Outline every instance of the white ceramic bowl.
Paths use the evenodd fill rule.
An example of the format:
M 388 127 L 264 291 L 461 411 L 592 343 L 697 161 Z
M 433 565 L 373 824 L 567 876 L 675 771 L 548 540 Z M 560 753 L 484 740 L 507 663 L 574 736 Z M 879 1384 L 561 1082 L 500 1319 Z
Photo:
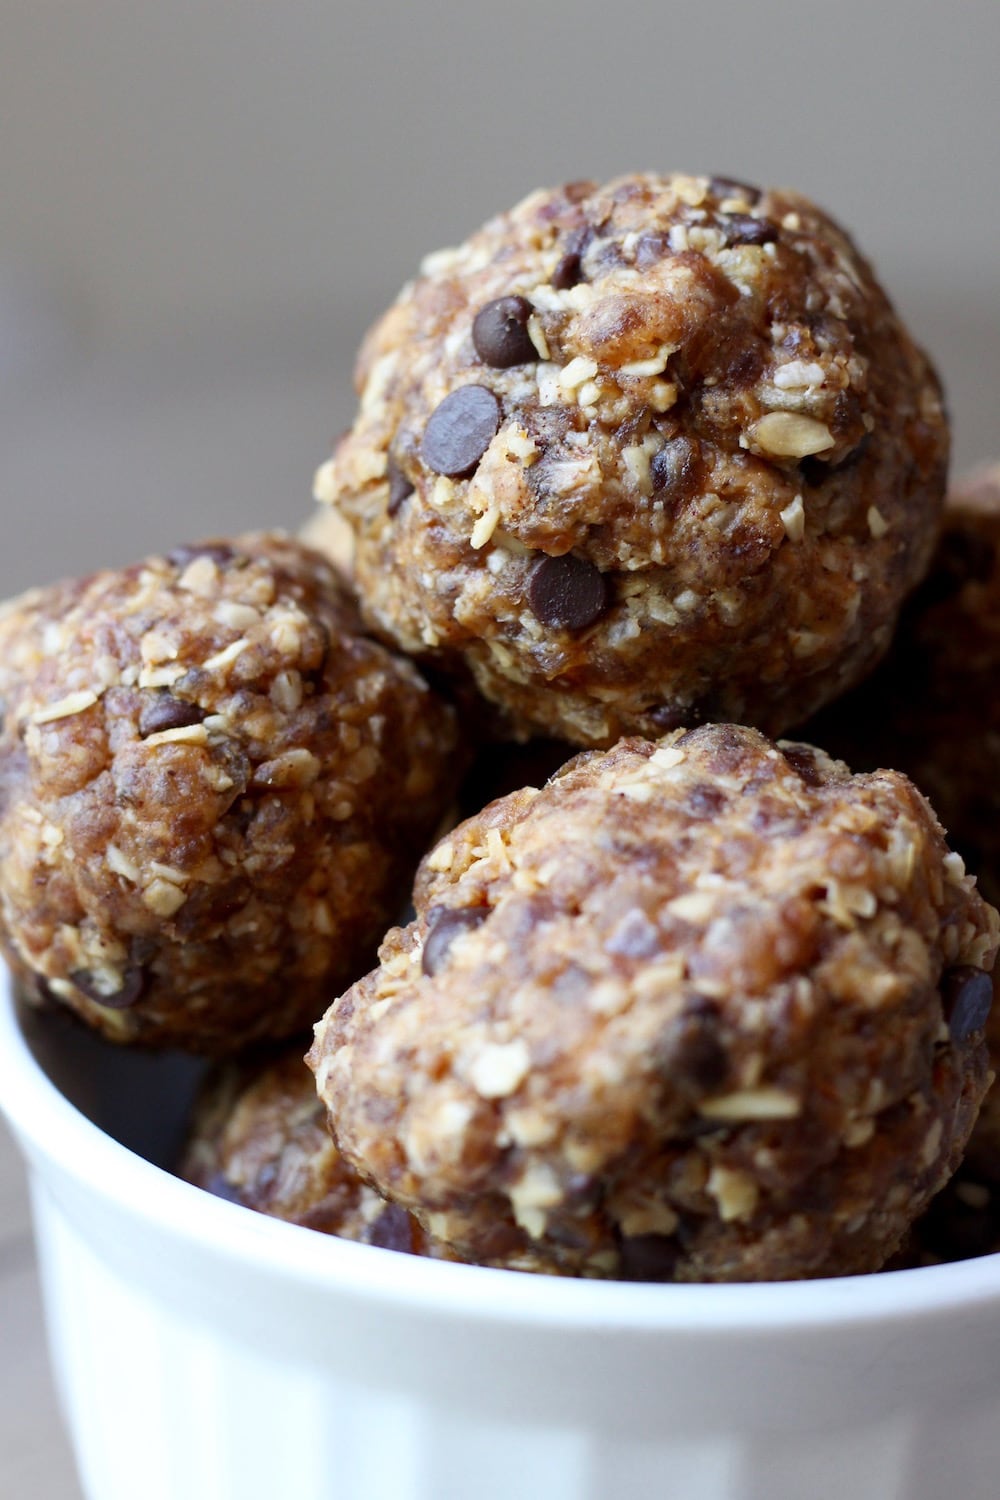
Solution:
M 143 1158 L 171 1151 L 195 1081 L 192 1065 L 110 1049 L 70 1026 L 19 1016 L 6 988 L 0 998 L 0 1099 L 29 1163 L 52 1358 L 87 1500 L 660 1500 L 997 1500 L 1000 1462 L 1000 1256 L 927 1270 L 802 1284 L 686 1287 L 568 1281 L 432 1262 L 339 1241 L 259 1216 L 200 1192 Z

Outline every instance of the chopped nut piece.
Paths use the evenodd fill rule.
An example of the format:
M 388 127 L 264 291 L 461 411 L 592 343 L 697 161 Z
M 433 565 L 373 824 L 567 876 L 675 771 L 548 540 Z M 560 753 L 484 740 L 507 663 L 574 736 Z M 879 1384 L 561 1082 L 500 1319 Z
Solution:
M 781 411 L 768 413 L 757 421 L 750 430 L 751 441 L 772 456 L 799 459 L 826 451 L 834 447 L 834 438 L 825 424 L 812 418 L 791 412 Z

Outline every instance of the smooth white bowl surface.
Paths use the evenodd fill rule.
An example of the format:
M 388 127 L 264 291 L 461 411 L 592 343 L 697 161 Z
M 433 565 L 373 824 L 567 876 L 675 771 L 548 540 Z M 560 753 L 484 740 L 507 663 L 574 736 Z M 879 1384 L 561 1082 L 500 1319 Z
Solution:
M 1000 1420 L 1000 1257 L 885 1275 L 793 1284 L 687 1287 L 571 1281 L 438 1263 L 344 1242 L 252 1213 L 180 1182 L 153 1162 L 170 1160 L 197 1080 L 197 1065 L 110 1048 L 55 1016 L 19 1015 L 6 982 L 0 1000 L 0 1100 L 29 1163 L 51 1352 L 88 1500 L 428 1500 L 867 1500 L 997 1500 Z

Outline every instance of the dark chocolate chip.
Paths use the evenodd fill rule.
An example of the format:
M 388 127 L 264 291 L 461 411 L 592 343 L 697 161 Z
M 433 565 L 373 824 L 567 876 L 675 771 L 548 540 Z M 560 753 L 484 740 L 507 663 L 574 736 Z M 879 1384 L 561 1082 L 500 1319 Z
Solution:
M 720 199 L 743 198 L 752 205 L 756 204 L 762 196 L 762 190 L 758 187 L 724 176 L 711 176 L 709 185 L 711 192 L 715 198 Z
M 683 1084 L 690 1081 L 698 1092 L 712 1092 L 722 1084 L 729 1072 L 728 1054 L 719 1036 L 721 1017 L 718 1007 L 711 1001 L 700 996 L 694 998 L 680 1017 L 677 1035 L 674 1044 L 670 1049 L 667 1062 L 671 1078 Z
M 942 1001 L 952 1040 L 958 1043 L 965 1042 L 984 1028 L 990 1013 L 993 997 L 992 975 L 976 967 L 961 965 L 947 970 L 942 977 L 941 986 Z
M 403 503 L 413 492 L 415 487 L 400 468 L 394 459 L 390 457 L 387 463 L 387 474 L 389 487 L 388 510 L 389 516 L 394 516 L 398 511 Z
M 461 387 L 445 397 L 430 416 L 421 443 L 421 458 L 432 471 L 450 477 L 460 477 L 470 474 L 479 462 L 499 428 L 502 414 L 500 403 L 492 391 L 477 383 Z
M 493 300 L 480 309 L 473 322 L 472 337 L 475 350 L 484 363 L 494 368 L 503 369 L 526 363 L 537 362 L 540 357 L 528 333 L 527 324 L 533 312 L 532 304 L 524 296 L 512 295 Z
M 193 561 L 200 557 L 207 557 L 222 567 L 234 561 L 238 555 L 229 543 L 219 542 L 206 542 L 202 543 L 182 545 L 167 554 L 167 561 L 179 569 L 184 569 Z
M 489 907 L 469 907 L 451 908 L 445 907 L 434 910 L 430 913 L 423 949 L 421 965 L 423 974 L 432 977 L 439 972 L 455 939 L 464 933 L 475 930 L 489 916 Z
M 240 1189 L 234 1184 L 221 1172 L 215 1172 L 204 1184 L 206 1191 L 224 1200 L 239 1204 L 243 1201 Z
M 804 744 L 789 744 L 782 747 L 782 755 L 803 782 L 812 787 L 817 787 L 823 785 L 823 778 L 817 753 L 811 746 Z
M 405 1253 L 414 1253 L 413 1235 L 413 1222 L 409 1213 L 399 1204 L 388 1204 L 368 1230 L 367 1242 L 373 1246 Z
M 580 283 L 583 279 L 581 254 L 569 252 L 561 256 L 552 273 L 551 284 L 555 290 L 568 290 Z
M 620 1267 L 621 1279 L 630 1281 L 663 1282 L 672 1281 L 680 1253 L 680 1248 L 673 1237 L 649 1234 L 622 1238 L 620 1245 Z
M 777 227 L 768 220 L 741 214 L 733 214 L 724 217 L 724 232 L 727 245 L 740 244 L 760 246 L 776 241 L 778 236 Z
M 582 257 L 594 236 L 594 232 L 590 226 L 584 226 L 570 232 L 563 241 L 563 253 L 554 270 L 551 279 L 551 285 L 557 290 L 568 290 L 583 280 Z
M 569 553 L 558 557 L 546 556 L 533 569 L 528 585 L 528 604 L 542 624 L 554 628 L 573 630 L 585 629 L 599 619 L 608 607 L 609 595 L 606 578 L 593 563 Z
M 144 738 L 155 733 L 192 726 L 201 723 L 206 713 L 196 704 L 178 699 L 166 691 L 146 697 L 140 710 L 138 727 L 140 736 Z
M 635 262 L 636 268 L 642 271 L 648 269 L 671 253 L 669 235 L 665 233 L 655 232 L 648 232 L 641 235 L 635 245 Z
M 648 716 L 660 735 L 682 728 L 690 730 L 703 725 L 713 716 L 708 706 L 702 702 L 696 702 L 687 705 L 663 704 L 648 709 Z
M 140 967 L 131 966 L 124 971 L 121 989 L 108 995 L 98 988 L 90 971 L 86 970 L 72 971 L 68 976 L 73 985 L 90 1000 L 106 1008 L 117 1010 L 128 1009 L 140 1000 L 146 985 L 146 972 Z

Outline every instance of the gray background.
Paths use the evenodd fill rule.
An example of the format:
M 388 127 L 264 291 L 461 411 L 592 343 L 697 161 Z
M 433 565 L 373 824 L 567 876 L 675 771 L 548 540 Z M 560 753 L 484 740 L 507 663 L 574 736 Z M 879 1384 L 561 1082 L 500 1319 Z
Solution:
M 958 468 L 999 453 L 996 389 L 1000 375 L 999 6 L 995 0 L 767 0 L 687 5 L 594 0 L 349 7 L 296 0 L 0 0 L 0 595 L 57 575 L 127 559 L 188 536 L 271 522 L 294 525 L 308 513 L 311 474 L 351 416 L 350 361 L 359 336 L 428 249 L 454 241 L 538 184 L 640 168 L 706 170 L 795 186 L 813 195 L 854 230 L 920 339 L 934 352 L 951 394 Z M 60 1437 L 44 1360 L 24 1192 L 10 1141 L 0 1138 L 0 1494 L 78 1500 L 68 1453 Z
M 852 228 L 947 380 L 961 468 L 1000 449 L 994 430 L 1000 325 L 998 146 L 1000 142 L 1000 5 L 979 0 L 767 0 L 697 6 L 598 0 L 365 6 L 248 0 L 88 0 L 88 4 L 0 0 L 0 496 L 5 524 L 0 595 L 43 578 L 129 557 L 185 536 L 271 521 L 292 524 L 308 511 L 311 474 L 351 415 L 350 361 L 359 336 L 428 249 L 454 241 L 538 184 L 641 167 L 718 171 L 805 189 Z

